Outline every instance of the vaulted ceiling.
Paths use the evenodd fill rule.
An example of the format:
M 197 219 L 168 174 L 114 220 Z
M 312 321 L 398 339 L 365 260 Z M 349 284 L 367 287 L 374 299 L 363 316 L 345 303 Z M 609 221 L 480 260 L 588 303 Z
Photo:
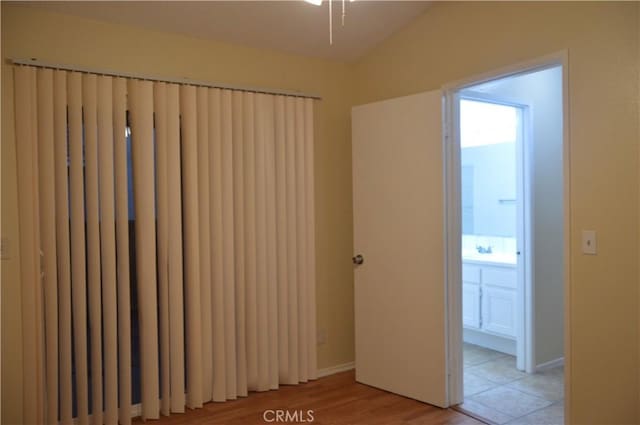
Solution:
M 344 61 L 355 60 L 423 12 L 430 4 L 426 1 L 345 1 L 346 14 L 344 27 L 341 22 L 343 1 L 337 0 L 332 1 L 333 33 L 333 45 L 329 45 L 329 2 L 325 0 L 321 6 L 316 6 L 300 0 L 292 1 L 178 1 L 166 2 L 132 1 L 23 2 L 31 7 L 39 7 L 56 12 L 161 31 L 177 33 L 200 38 L 224 41 L 255 47 L 273 49 L 301 55 Z

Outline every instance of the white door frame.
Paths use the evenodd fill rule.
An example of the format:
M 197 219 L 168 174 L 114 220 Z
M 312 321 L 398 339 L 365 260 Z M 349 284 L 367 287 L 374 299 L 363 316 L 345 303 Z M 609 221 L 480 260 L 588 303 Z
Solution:
M 516 321 L 516 349 L 517 369 L 531 373 L 535 372 L 535 335 L 534 330 L 535 320 L 533 267 L 533 240 L 531 215 L 533 206 L 531 170 L 531 160 L 532 120 L 530 106 L 506 97 L 471 91 L 466 91 L 456 98 L 466 99 L 518 108 L 518 119 L 522 132 L 517 135 L 516 146 L 516 198 L 517 202 L 516 213 L 516 249 L 518 253 L 516 267 L 517 272 L 516 299 L 517 306 Z M 457 129 L 459 123 L 455 121 L 454 125 Z
M 468 87 L 509 76 L 524 74 L 556 66 L 562 66 L 563 118 L 563 229 L 564 247 L 563 251 L 564 321 L 565 395 L 565 406 L 569 406 L 571 374 L 570 329 L 570 285 L 571 281 L 570 254 L 570 219 L 571 215 L 570 202 L 570 155 L 568 68 L 568 52 L 564 50 L 556 53 L 467 78 L 443 86 L 444 100 L 443 129 L 443 160 L 445 211 L 444 235 L 445 253 L 445 275 L 447 290 L 448 316 L 447 325 L 448 349 L 449 398 L 451 406 L 463 402 L 462 322 L 462 263 L 461 258 L 460 143 L 457 128 L 459 121 L 459 92 Z M 570 412 L 565 408 L 565 422 L 570 423 Z M 532 370 L 535 366 L 535 360 L 531 358 L 531 366 Z

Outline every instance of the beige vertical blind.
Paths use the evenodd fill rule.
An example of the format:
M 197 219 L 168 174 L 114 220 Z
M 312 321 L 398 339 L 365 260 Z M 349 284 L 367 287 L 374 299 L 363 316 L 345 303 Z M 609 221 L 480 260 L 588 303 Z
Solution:
M 315 259 L 313 175 L 313 100 L 295 97 L 131 79 L 26 66 L 14 66 L 15 121 L 18 170 L 24 349 L 24 418 L 26 423 L 130 424 L 133 404 L 140 404 L 144 420 L 203 406 L 205 402 L 231 400 L 254 391 L 277 389 L 280 384 L 295 384 L 316 378 L 315 317 Z M 133 388 L 140 386 L 139 400 Z

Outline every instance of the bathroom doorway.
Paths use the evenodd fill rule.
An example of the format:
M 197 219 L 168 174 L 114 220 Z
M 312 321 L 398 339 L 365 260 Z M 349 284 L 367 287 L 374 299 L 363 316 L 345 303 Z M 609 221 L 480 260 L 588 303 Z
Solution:
M 454 160 L 458 193 L 451 202 L 458 207 L 459 222 L 453 226 L 459 236 L 458 264 L 461 305 L 462 378 L 463 396 L 460 408 L 466 412 L 493 423 L 563 423 L 564 383 L 564 273 L 563 94 L 563 70 L 561 65 L 554 65 L 458 87 L 449 98 L 453 113 L 452 135 L 456 144 Z
M 529 222 L 525 217 L 525 208 L 531 204 L 525 197 L 525 171 L 523 150 L 527 106 L 504 101 L 496 96 L 471 89 L 460 92 L 460 138 L 462 245 L 463 340 L 467 343 L 487 348 L 516 357 L 518 370 L 525 370 L 526 348 L 526 332 L 523 314 L 527 309 L 526 302 L 530 299 L 524 295 L 527 256 L 524 245 Z

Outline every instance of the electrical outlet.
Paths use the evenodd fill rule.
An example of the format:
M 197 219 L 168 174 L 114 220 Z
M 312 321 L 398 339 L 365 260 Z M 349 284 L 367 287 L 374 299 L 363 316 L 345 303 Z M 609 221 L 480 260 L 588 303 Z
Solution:
M 327 343 L 327 333 L 326 329 L 319 329 L 317 332 L 317 345 L 323 345 Z

